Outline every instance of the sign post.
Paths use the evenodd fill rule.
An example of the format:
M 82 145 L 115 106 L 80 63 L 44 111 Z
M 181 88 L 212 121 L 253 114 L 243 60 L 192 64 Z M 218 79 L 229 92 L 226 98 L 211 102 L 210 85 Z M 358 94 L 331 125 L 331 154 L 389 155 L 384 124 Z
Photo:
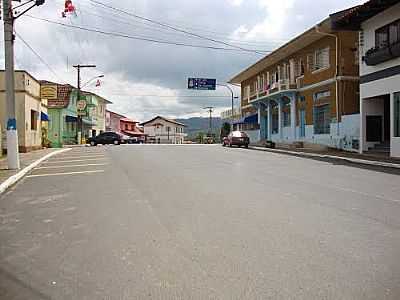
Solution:
M 217 86 L 216 79 L 198 78 L 189 78 L 188 81 L 188 89 L 197 90 L 216 90 L 216 84 Z

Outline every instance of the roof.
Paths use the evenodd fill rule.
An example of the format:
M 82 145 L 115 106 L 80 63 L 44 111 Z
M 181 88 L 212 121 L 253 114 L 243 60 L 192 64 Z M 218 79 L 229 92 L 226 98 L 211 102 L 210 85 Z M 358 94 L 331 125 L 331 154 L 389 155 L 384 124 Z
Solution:
M 75 87 L 72 86 L 68 84 L 59 84 L 48 81 L 41 80 L 40 83 L 42 86 L 49 85 L 57 85 L 57 99 L 49 99 L 47 100 L 48 104 L 48 108 L 64 108 L 68 107 L 70 99 L 70 96 Z
M 81 93 L 83 95 L 90 95 L 94 96 L 98 98 L 107 104 L 113 104 L 112 102 L 108 100 L 103 97 L 96 94 L 95 93 L 81 90 L 80 94 Z
M 359 30 L 361 23 L 374 16 L 378 14 L 392 6 L 400 2 L 400 0 L 369 0 L 363 4 L 352 8 L 344 12 L 339 12 L 331 15 L 333 26 L 335 29 L 348 30 Z
M 229 83 L 234 84 L 239 84 L 248 79 L 258 74 L 264 70 L 268 67 L 273 65 L 287 58 L 291 55 L 311 44 L 325 37 L 325 36 L 317 31 L 323 32 L 330 33 L 334 32 L 332 25 L 332 18 L 328 17 L 316 25 L 291 40 L 261 59 L 257 62 L 235 76 L 229 80 Z M 337 13 L 337 16 L 341 16 L 355 8 L 347 9 Z
M 143 131 L 138 128 L 137 129 L 133 131 L 131 130 L 122 130 L 121 129 L 122 133 L 133 136 L 139 136 L 137 135 L 141 136 L 148 135 L 143 132 Z
M 136 123 L 140 123 L 137 121 L 135 121 L 129 118 L 125 117 L 119 120 L 123 122 Z
M 140 125 L 144 126 L 145 125 L 154 121 L 158 119 L 161 119 L 167 122 L 175 124 L 181 126 L 188 127 L 185 124 L 178 122 L 174 120 L 170 119 L 160 116 L 157 116 L 152 119 L 148 121 L 141 123 Z
M 118 117 L 123 118 L 127 118 L 125 116 L 115 112 L 108 110 L 105 111 L 111 114 L 116 115 Z

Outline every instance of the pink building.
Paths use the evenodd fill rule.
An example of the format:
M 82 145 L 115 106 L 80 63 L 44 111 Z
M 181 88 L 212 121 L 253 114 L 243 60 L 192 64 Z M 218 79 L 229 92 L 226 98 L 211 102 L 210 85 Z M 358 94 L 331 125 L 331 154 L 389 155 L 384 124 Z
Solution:
M 126 118 L 126 117 L 120 114 L 107 110 L 106 111 L 106 131 L 121 132 L 121 124 L 120 120 Z
M 145 136 L 143 128 L 138 126 L 138 124 L 139 122 L 131 120 L 132 119 L 127 118 L 123 118 L 121 119 L 120 120 L 120 126 L 121 130 L 120 132 L 124 134 L 129 136 L 134 137 L 141 138 L 139 139 L 145 140 Z

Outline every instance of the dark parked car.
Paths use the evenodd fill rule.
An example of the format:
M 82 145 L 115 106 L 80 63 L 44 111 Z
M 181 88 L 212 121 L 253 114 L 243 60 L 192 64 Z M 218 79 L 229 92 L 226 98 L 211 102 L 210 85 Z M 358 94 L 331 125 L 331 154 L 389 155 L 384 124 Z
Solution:
M 243 146 L 247 148 L 248 148 L 250 141 L 249 137 L 248 136 L 245 132 L 239 131 L 232 131 L 228 136 L 223 138 L 222 146 L 229 146 L 231 147 L 235 145 L 240 147 Z
M 123 139 L 121 135 L 115 132 L 103 132 L 95 137 L 91 137 L 87 139 L 87 143 L 91 145 L 91 146 L 95 146 L 98 144 L 104 144 L 102 145 L 109 144 L 113 144 L 118 145 L 122 143 L 124 143 Z
M 125 135 L 124 134 L 122 138 L 124 143 L 129 144 L 143 144 L 144 142 L 143 140 L 137 137 L 132 137 Z

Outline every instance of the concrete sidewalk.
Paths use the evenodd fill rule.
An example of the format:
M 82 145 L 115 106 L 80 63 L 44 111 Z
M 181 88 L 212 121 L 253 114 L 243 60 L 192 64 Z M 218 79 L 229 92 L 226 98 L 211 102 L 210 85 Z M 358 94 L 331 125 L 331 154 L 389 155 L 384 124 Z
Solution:
M 48 148 L 50 149 L 45 149 L 34 151 L 27 153 L 20 153 L 20 170 L 7 170 L 7 157 L 3 155 L 0 159 L 0 194 L 2 193 L 2 189 L 6 181 L 9 181 L 10 178 L 14 176 L 16 178 L 15 182 L 12 182 L 11 185 L 15 183 L 16 181 L 20 179 L 18 175 L 24 170 L 39 160 L 54 153 L 55 154 L 66 149 L 60 149 Z
M 352 163 L 371 166 L 389 168 L 400 169 L 400 160 L 396 159 L 372 156 L 368 155 L 362 155 L 357 153 L 338 151 L 308 151 L 305 149 L 295 149 L 291 150 L 285 149 L 275 149 L 258 146 L 250 146 L 249 149 L 261 151 L 277 153 L 303 157 L 336 160 L 340 160 Z

